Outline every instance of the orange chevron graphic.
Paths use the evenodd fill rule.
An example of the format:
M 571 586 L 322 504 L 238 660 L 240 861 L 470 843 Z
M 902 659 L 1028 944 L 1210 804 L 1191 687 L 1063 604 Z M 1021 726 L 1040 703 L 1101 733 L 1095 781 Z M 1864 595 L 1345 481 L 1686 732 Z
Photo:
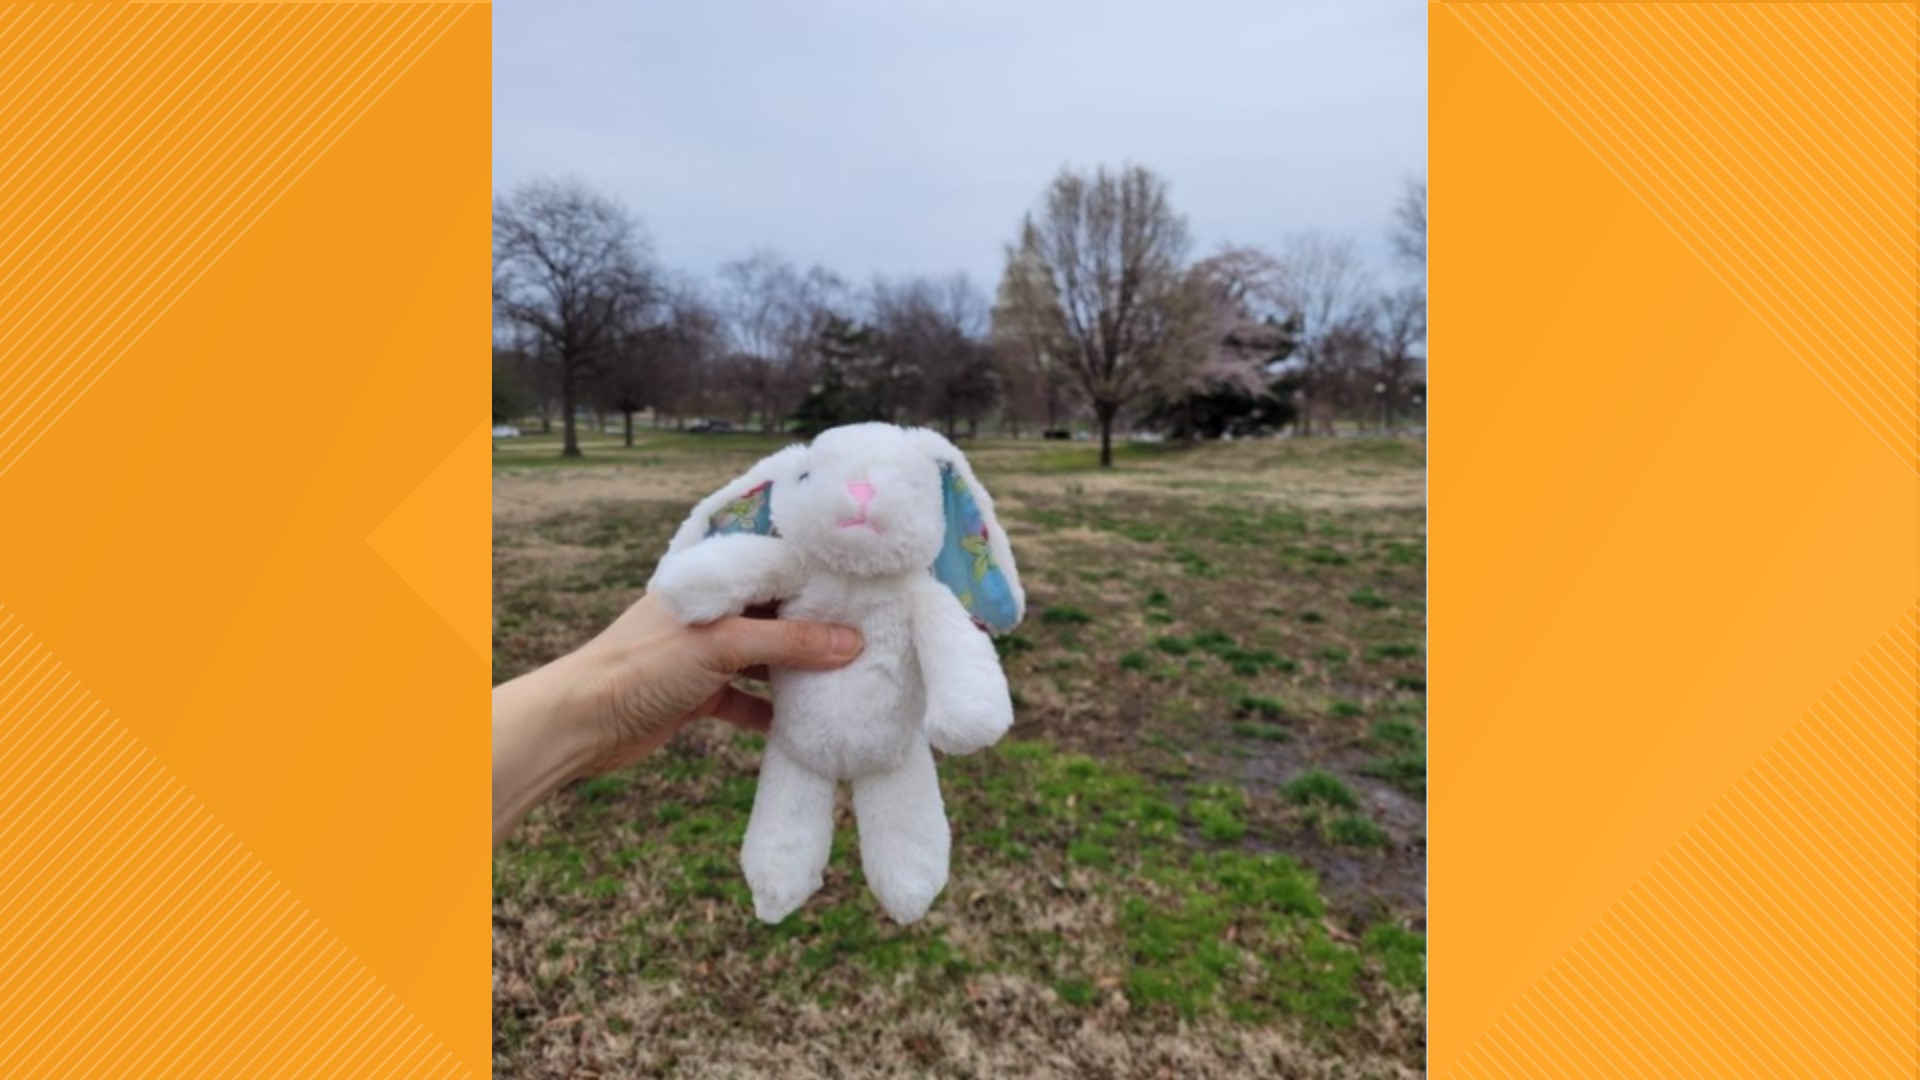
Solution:
M 0 697 L 0 1001 L 0 1076 L 461 1075 L 487 1061 L 486 843 L 482 838 L 486 746 L 473 727 L 483 708 L 489 489 L 471 439 L 487 390 L 479 364 L 489 327 L 482 285 L 489 200 L 489 10 L 483 5 L 244 5 L 16 5 L 0 12 L 0 220 L 10 255 L 0 271 L 0 620 Z
M 1820 379 L 1903 462 L 1913 468 L 1920 427 L 1912 401 L 1916 375 L 1911 305 L 1920 277 L 1914 254 L 1915 79 L 1920 69 L 1914 4 L 1469 4 L 1444 6 L 1497 55 Z
M 484 632 L 491 620 L 487 592 L 475 587 L 472 564 L 444 557 L 446 523 L 458 520 L 470 496 L 468 476 L 485 475 L 491 468 L 491 438 L 488 425 L 481 423 L 367 536 L 367 542 L 479 657 L 491 657 L 491 644 Z
M 1463 1077 L 1606 1076 L 1910 1076 L 1919 1065 L 1911 1006 L 1920 990 L 1915 967 L 1916 845 L 1916 675 L 1920 638 L 1910 611 L 1673 845 L 1447 1073 Z
M 8 812 L 0 818 L 0 926 L 0 1004 L 18 1037 L 0 1042 L 0 1074 L 12 1076 L 157 1075 L 471 1075 L 259 861 L 133 737 L 11 613 L 0 609 L 0 781 L 8 792 Z
M 11 104 L 0 125 L 0 232 L 9 238 L 9 259 L 0 274 L 0 443 L 2 475 L 232 243 L 460 17 L 465 5 L 238 5 L 171 7 L 136 5 L 16 5 L 0 11 L 0 92 Z

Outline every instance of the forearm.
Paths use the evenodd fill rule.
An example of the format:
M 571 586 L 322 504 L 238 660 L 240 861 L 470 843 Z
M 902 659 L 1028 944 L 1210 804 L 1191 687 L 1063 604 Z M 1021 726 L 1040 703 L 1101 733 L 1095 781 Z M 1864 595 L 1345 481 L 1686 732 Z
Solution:
M 496 687 L 493 692 L 492 753 L 493 849 L 497 849 L 533 808 L 582 773 L 591 760 L 592 746 L 575 725 L 566 722 L 569 668 L 565 659 Z

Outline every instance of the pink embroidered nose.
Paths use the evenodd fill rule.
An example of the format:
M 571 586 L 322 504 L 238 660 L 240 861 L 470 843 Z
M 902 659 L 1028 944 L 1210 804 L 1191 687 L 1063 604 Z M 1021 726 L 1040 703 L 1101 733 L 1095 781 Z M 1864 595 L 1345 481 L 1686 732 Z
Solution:
M 875 488 L 871 484 L 864 481 L 850 482 L 846 487 L 863 511 L 872 499 L 875 493 Z

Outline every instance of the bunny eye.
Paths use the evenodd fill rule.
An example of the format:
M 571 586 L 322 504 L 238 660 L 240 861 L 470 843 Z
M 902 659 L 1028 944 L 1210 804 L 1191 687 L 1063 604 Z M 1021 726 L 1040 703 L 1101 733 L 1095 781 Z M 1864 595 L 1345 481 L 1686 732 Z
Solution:
M 809 477 L 811 472 L 802 472 L 797 479 L 797 482 L 806 481 Z

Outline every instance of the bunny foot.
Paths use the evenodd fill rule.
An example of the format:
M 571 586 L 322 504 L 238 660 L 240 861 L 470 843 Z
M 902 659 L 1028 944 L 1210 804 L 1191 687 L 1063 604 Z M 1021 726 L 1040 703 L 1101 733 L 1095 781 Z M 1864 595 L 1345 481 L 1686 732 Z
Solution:
M 758 872 L 749 865 L 746 874 L 752 893 L 756 918 L 770 925 L 779 923 L 805 903 L 823 884 L 819 874 L 804 880 L 789 867 L 760 867 Z
M 768 924 L 781 922 L 820 889 L 831 846 L 834 783 L 798 765 L 775 743 L 768 743 L 763 759 L 758 789 L 741 852 L 742 869 L 753 895 L 757 917 Z
M 870 887 L 886 913 L 899 924 L 910 923 L 922 918 L 948 882 L 950 838 L 930 751 L 923 742 L 910 751 L 907 761 L 893 771 L 857 778 L 853 785 L 853 800 L 859 830 L 863 870 Z

